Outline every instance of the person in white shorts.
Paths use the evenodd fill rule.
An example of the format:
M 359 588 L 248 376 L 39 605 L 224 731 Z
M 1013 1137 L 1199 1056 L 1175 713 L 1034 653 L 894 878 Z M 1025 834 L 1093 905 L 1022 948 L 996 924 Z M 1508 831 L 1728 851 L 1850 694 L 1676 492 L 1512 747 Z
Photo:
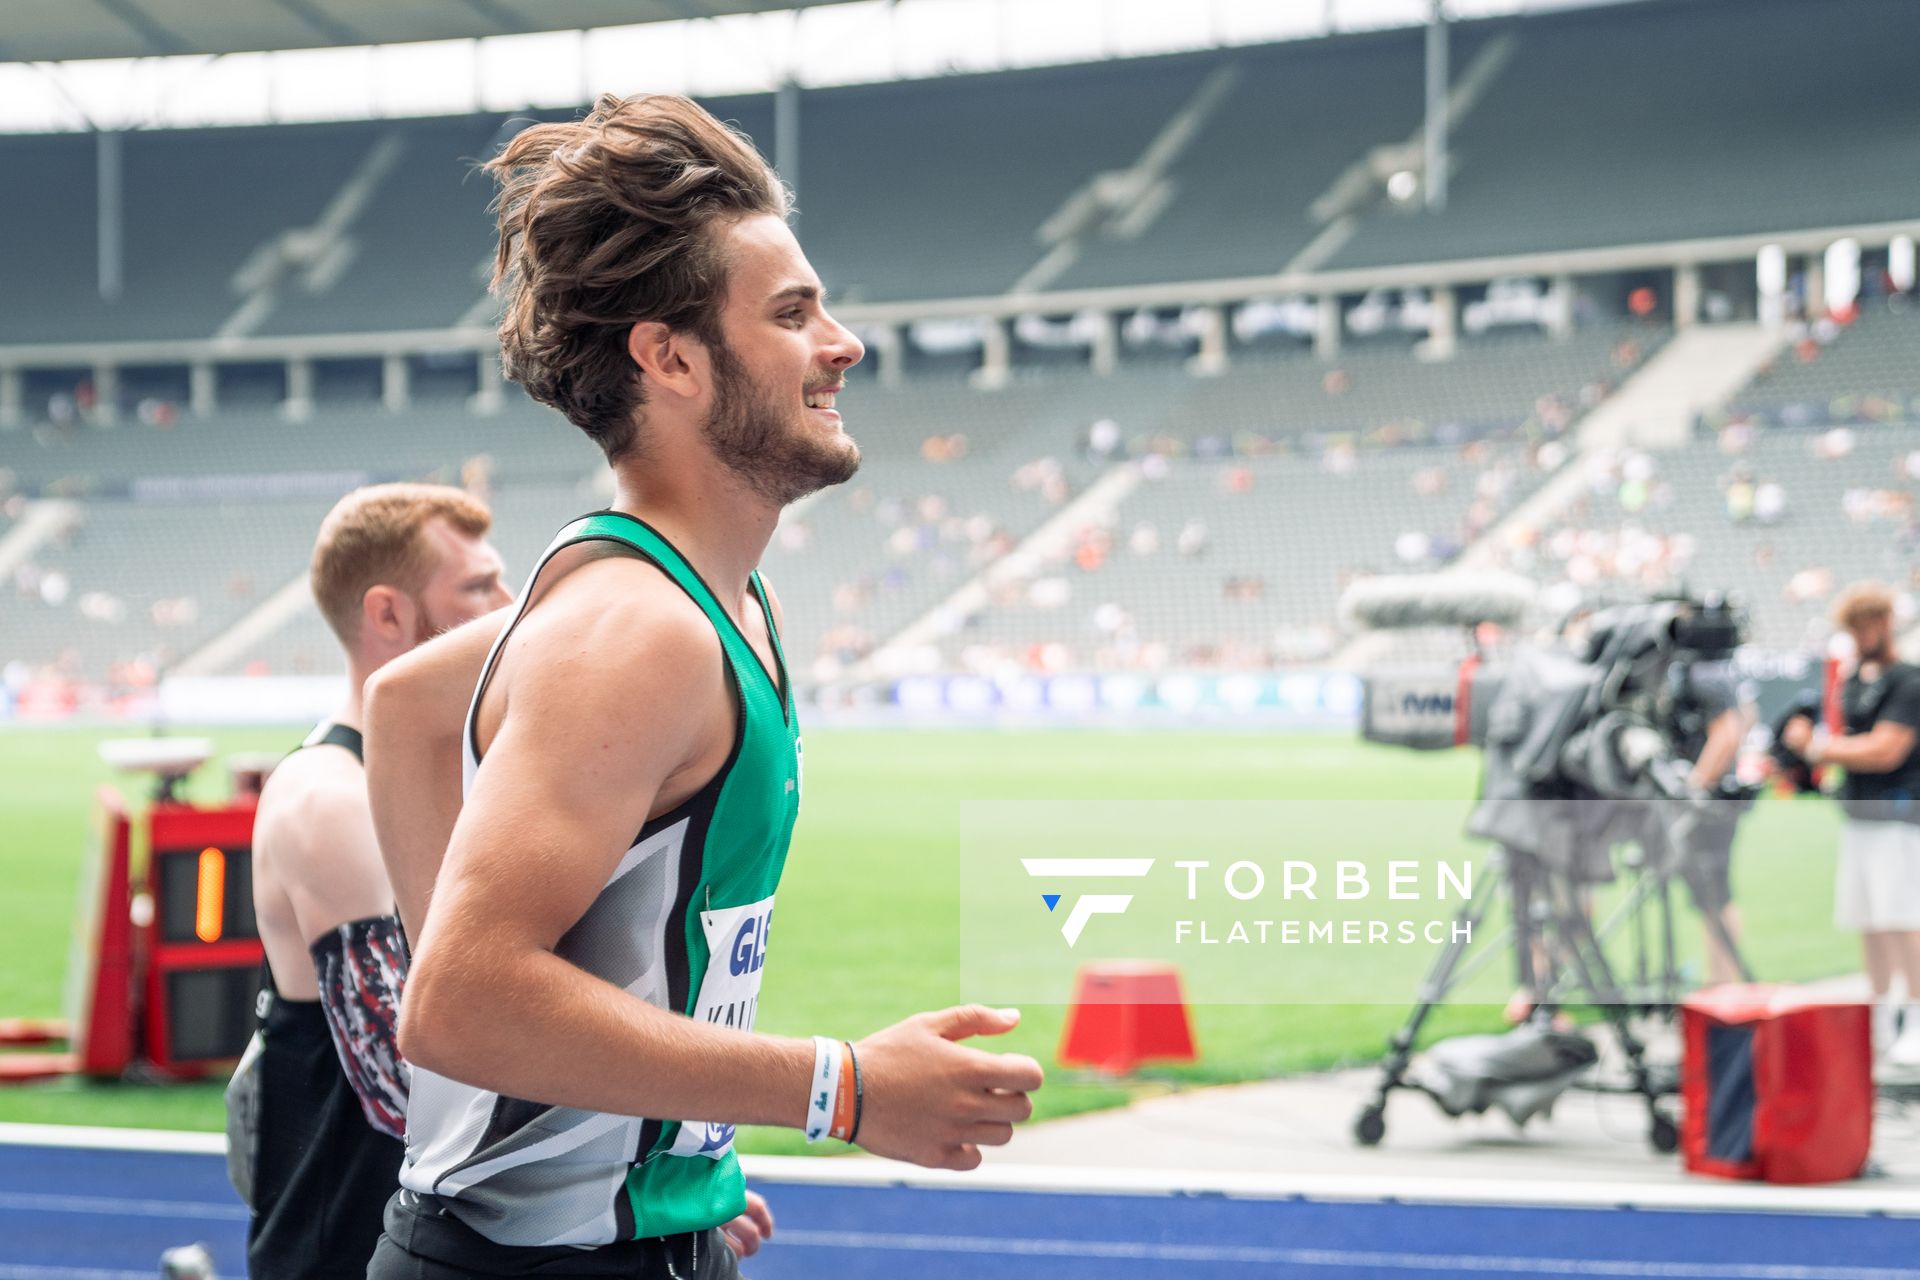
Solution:
M 1836 926 L 1862 931 L 1866 966 L 1873 992 L 1875 1041 L 1891 1066 L 1920 1067 L 1920 749 L 1920 667 L 1898 661 L 1894 649 L 1894 607 L 1892 591 L 1876 583 L 1860 583 L 1845 589 L 1835 606 L 1834 620 L 1854 641 L 1858 660 L 1840 692 L 1845 733 L 1827 736 L 1804 718 L 1791 721 L 1783 733 L 1785 743 L 1812 764 L 1837 764 L 1846 772 L 1841 798 L 1847 816 L 1842 828 L 1835 896 Z M 1893 977 L 1897 971 L 1905 979 L 1905 1011 L 1893 1002 Z

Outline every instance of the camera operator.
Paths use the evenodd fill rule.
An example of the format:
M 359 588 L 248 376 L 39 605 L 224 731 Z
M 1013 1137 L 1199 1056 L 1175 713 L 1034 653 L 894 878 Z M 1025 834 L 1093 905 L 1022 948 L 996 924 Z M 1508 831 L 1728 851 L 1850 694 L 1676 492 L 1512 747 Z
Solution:
M 1828 737 L 1805 716 L 1788 721 L 1782 741 L 1810 764 L 1835 764 L 1847 771 L 1841 797 L 1846 816 L 1841 835 L 1835 898 L 1836 925 L 1862 931 L 1866 966 L 1874 997 L 1874 1038 L 1891 1065 L 1920 1067 L 1920 753 L 1915 747 L 1920 726 L 1920 668 L 1895 659 L 1893 594 L 1880 584 L 1864 583 L 1847 588 L 1835 606 L 1833 621 L 1853 638 L 1858 659 L 1841 692 L 1845 734 Z M 1896 1008 L 1890 996 L 1895 970 L 1904 974 L 1907 1004 L 1896 1039 Z
M 1718 796 L 1730 792 L 1739 748 L 1751 720 L 1727 660 L 1678 662 L 1673 669 L 1675 718 L 1680 758 L 1693 760 L 1688 782 L 1697 791 Z M 1732 899 L 1729 865 L 1742 806 L 1732 799 L 1715 799 L 1696 824 L 1688 840 L 1681 871 L 1696 905 L 1704 917 L 1717 917 L 1725 934 L 1709 926 L 1705 932 L 1708 983 L 1716 985 L 1741 980 L 1741 968 L 1726 942 L 1737 944 L 1742 921 Z

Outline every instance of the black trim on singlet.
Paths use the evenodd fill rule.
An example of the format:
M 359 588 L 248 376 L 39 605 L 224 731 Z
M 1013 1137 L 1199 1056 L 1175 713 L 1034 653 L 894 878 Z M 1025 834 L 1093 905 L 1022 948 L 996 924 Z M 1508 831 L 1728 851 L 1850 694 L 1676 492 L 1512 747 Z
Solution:
M 733 633 L 755 657 L 755 668 L 773 691 L 780 702 L 784 719 L 791 724 L 790 710 L 785 694 L 785 667 L 767 603 L 756 587 L 755 592 L 767 617 L 770 641 L 778 674 L 769 671 L 758 659 L 757 651 L 721 602 L 720 598 L 689 558 L 679 551 L 677 545 L 646 520 L 622 511 L 608 509 L 590 514 L 612 516 L 625 519 L 646 529 L 676 551 L 689 572 L 715 602 Z
M 790 726 L 792 722 L 792 684 L 770 601 L 765 592 L 763 582 L 756 572 L 750 583 L 762 613 L 779 679 L 775 691 L 780 700 L 784 717 Z
M 340 747 L 348 751 L 364 766 L 364 738 L 360 730 L 335 722 L 325 722 L 314 730 L 302 744 L 300 749 L 329 745 Z
M 667 813 L 647 820 L 629 845 L 637 844 L 658 831 L 688 817 L 695 806 L 707 798 L 709 811 L 717 801 L 719 788 L 737 761 L 744 746 L 746 722 L 745 692 L 736 666 L 722 642 L 720 653 L 724 669 L 730 678 L 736 694 L 733 741 L 727 757 L 718 771 L 700 790 Z M 575 546 L 593 542 L 607 542 L 626 548 L 633 557 L 653 566 L 672 584 L 681 589 L 698 608 L 700 602 L 657 558 L 632 544 L 610 536 L 597 534 L 581 536 L 552 549 L 552 556 Z M 525 616 L 523 612 L 509 623 L 496 645 L 492 659 L 483 671 L 467 726 L 471 749 L 477 766 L 483 757 L 477 741 L 478 705 L 496 670 L 499 656 L 504 653 L 506 637 Z M 537 584 L 539 575 L 537 570 L 534 579 L 528 585 L 529 596 Z M 625 517 L 660 535 L 644 522 L 632 517 Z M 597 512 L 589 514 L 621 514 L 609 512 Z
M 682 928 L 667 928 L 665 943 L 669 1004 L 674 1011 L 685 1012 L 692 983 L 684 922 L 691 907 L 694 891 L 703 876 L 706 839 L 723 788 L 744 747 L 747 713 L 743 683 L 740 672 L 722 645 L 722 659 L 734 693 L 736 727 L 733 746 L 724 764 L 700 791 L 670 813 L 648 821 L 635 839 L 636 844 L 685 819 L 689 826 L 682 844 L 674 899 L 669 910 L 669 920 L 682 921 Z M 663 1121 L 646 1117 L 640 1131 L 635 1162 L 644 1160 L 655 1148 L 663 1131 Z
M 622 1240 L 630 1240 L 635 1238 L 638 1226 L 634 1214 L 630 1196 L 626 1190 L 626 1182 L 624 1178 L 615 1194 L 613 1207 L 617 1237 Z M 636 1155 L 628 1164 L 638 1163 L 640 1156 Z
M 488 1123 L 474 1149 L 476 1154 L 490 1151 L 497 1144 L 523 1129 L 539 1116 L 557 1108 L 549 1104 L 542 1104 L 498 1093 L 489 1115 Z M 472 1163 L 471 1159 L 454 1167 L 449 1173 L 460 1171 Z

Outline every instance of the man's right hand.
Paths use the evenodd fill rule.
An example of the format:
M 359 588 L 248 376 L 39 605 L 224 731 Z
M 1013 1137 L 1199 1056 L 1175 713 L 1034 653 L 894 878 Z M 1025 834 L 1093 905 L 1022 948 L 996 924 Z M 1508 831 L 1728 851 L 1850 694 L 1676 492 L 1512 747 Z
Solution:
M 955 1043 L 971 1036 L 1005 1034 L 1019 1023 L 1018 1011 L 967 1005 L 917 1015 L 855 1043 L 863 1095 L 858 1144 L 869 1152 L 929 1167 L 968 1170 L 981 1164 L 980 1146 L 1008 1144 L 1014 1125 L 1033 1113 L 1029 1094 L 1040 1087 L 1045 1076 L 1038 1062 L 1022 1054 L 992 1054 Z

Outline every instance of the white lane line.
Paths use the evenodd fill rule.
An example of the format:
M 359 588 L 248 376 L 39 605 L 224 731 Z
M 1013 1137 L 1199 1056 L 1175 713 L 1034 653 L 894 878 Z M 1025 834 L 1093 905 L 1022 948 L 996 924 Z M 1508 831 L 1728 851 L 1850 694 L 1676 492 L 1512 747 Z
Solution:
M 1787 1265 L 1752 1263 L 1695 1263 L 1543 1257 L 1467 1255 L 1272 1248 L 1256 1246 L 1186 1245 L 1115 1241 L 787 1229 L 779 1231 L 770 1243 L 825 1248 L 1203 1263 L 1222 1263 L 1378 1271 L 1433 1271 L 1487 1274 L 1538 1273 L 1575 1276 L 1652 1278 L 1667 1280 L 1920 1280 L 1920 1270 L 1901 1268 Z
M 0 1192 L 0 1211 L 10 1211 L 172 1219 L 176 1218 L 215 1221 L 246 1221 L 249 1215 L 244 1205 L 185 1201 L 11 1192 Z
M 0 1145 L 13 1145 L 81 1149 L 223 1155 L 226 1149 L 225 1134 L 213 1133 L 16 1123 L 0 1123 Z
M 111 1270 L 17 1264 L 0 1264 L 0 1280 L 153 1280 L 154 1270 L 139 1271 Z
M 839 1187 L 882 1187 L 1027 1192 L 1055 1195 L 1219 1195 L 1242 1199 L 1302 1199 L 1337 1202 L 1704 1211 L 1764 1214 L 1920 1217 L 1920 1190 L 1901 1179 L 1819 1186 L 1783 1186 L 1704 1180 L 1671 1183 L 1574 1181 L 1458 1176 L 1156 1169 L 1017 1164 L 995 1161 L 968 1173 L 928 1169 L 874 1157 L 819 1157 L 747 1155 L 740 1162 L 751 1181 Z M 0 1123 L 0 1145 L 219 1155 L 226 1149 L 223 1134 L 9 1123 Z
M 1902 1183 L 1781 1186 L 1711 1180 L 1669 1183 L 1587 1182 L 1457 1176 L 1119 1168 L 1020 1164 L 995 1160 L 972 1172 L 926 1169 L 875 1157 L 748 1156 L 740 1159 L 749 1181 L 826 1186 L 864 1186 L 1096 1195 L 1219 1195 L 1242 1199 L 1296 1199 L 1350 1203 L 1402 1203 L 1564 1208 L 1674 1210 L 1777 1214 L 1920 1216 L 1920 1192 Z

